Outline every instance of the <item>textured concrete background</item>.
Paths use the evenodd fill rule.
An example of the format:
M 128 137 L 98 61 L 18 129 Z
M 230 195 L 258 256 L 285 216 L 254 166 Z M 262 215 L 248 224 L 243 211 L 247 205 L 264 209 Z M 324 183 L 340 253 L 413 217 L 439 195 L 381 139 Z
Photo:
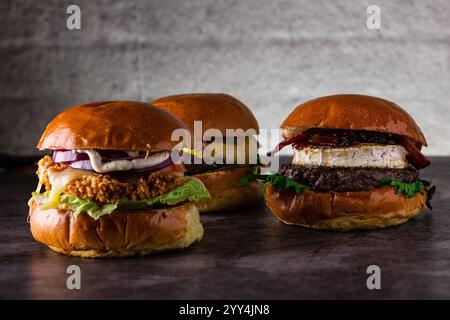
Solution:
M 436 155 L 450 155 L 450 56 L 450 1 L 394 1 L 384 0 L 370 1 L 348 0 L 343 1 L 205 0 L 100 1 L 2 0 L 0 6 L 0 151 L 15 154 L 33 154 L 35 145 L 46 124 L 55 114 L 72 105 L 92 100 L 111 99 L 150 100 L 160 96 L 184 92 L 225 92 L 235 95 L 253 110 L 262 127 L 277 127 L 294 106 L 310 98 L 335 93 L 366 93 L 390 99 L 405 107 L 419 123 L 431 144 L 426 153 Z M 69 4 L 79 4 L 82 12 L 82 31 L 69 31 L 66 27 L 66 9 Z M 381 6 L 381 31 L 371 31 L 366 28 L 366 8 L 370 3 Z

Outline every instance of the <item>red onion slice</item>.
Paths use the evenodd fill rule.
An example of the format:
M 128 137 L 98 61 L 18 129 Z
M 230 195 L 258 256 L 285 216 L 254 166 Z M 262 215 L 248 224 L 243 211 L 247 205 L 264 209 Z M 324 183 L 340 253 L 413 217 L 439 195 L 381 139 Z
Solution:
M 89 156 L 85 153 L 78 152 L 69 150 L 57 150 L 52 152 L 52 159 L 54 163 L 69 163 L 75 161 L 85 160 L 89 160 Z M 145 157 L 143 155 L 139 155 L 131 157 L 125 151 L 105 150 L 97 150 L 102 157 L 102 162 L 108 162 L 122 160 L 131 160 Z
M 54 163 L 67 163 L 71 168 L 84 170 L 95 171 L 91 163 L 89 156 L 85 153 L 81 153 L 69 150 L 55 150 L 52 155 L 52 159 Z M 121 161 L 125 160 L 130 161 L 130 160 L 144 158 L 144 156 L 142 155 L 131 157 L 124 151 L 106 150 L 101 150 L 97 151 L 102 155 L 102 162 Z M 138 169 L 130 169 L 133 171 L 139 173 L 144 173 L 148 172 L 155 171 L 165 168 L 173 164 L 171 158 L 169 157 L 161 163 L 146 168 Z
M 75 152 L 70 150 L 56 150 L 58 151 L 53 151 L 52 156 L 52 161 L 55 163 L 68 163 L 76 161 L 85 160 L 89 160 L 89 156 L 87 154 Z
M 74 161 L 69 164 L 70 167 L 76 169 L 80 169 L 85 170 L 94 171 L 94 170 L 91 164 L 90 160 L 81 160 L 79 161 Z
M 132 169 L 130 170 L 139 173 L 143 173 L 155 171 L 160 170 L 169 166 L 173 164 L 172 163 L 170 156 L 169 158 L 165 160 L 161 163 L 156 165 L 145 168 L 139 169 Z M 94 169 L 91 164 L 90 160 L 80 160 L 78 161 L 74 161 L 69 164 L 70 168 L 78 169 L 94 171 Z

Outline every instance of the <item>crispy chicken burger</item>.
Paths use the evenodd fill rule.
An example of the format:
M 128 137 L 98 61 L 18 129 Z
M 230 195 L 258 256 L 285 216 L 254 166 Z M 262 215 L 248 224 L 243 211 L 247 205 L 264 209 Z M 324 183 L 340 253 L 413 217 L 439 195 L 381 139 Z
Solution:
M 248 107 L 232 96 L 225 94 L 185 94 L 163 97 L 150 103 L 164 109 L 174 115 L 188 126 L 191 132 L 195 132 L 195 121 L 201 121 L 202 130 L 205 134 L 209 129 L 217 129 L 222 135 L 223 139 L 209 139 L 208 135 L 203 141 L 204 148 L 216 147 L 222 151 L 223 161 L 212 163 L 207 163 L 200 152 L 193 150 L 187 151 L 192 153 L 192 160 L 190 164 L 185 164 L 187 175 L 198 179 L 202 181 L 211 194 L 211 198 L 197 201 L 196 205 L 200 212 L 208 212 L 246 207 L 254 204 L 262 198 L 262 191 L 260 185 L 255 181 L 243 186 L 237 185 L 240 179 L 250 174 L 257 168 L 255 163 L 251 163 L 251 154 L 257 157 L 257 144 L 256 137 L 246 136 L 244 143 L 240 144 L 238 139 L 234 139 L 232 143 L 227 142 L 227 131 L 239 129 L 246 131 L 251 128 L 258 134 L 259 127 L 256 119 Z M 237 158 L 239 149 L 244 153 L 245 163 L 238 164 Z M 233 163 L 226 162 L 225 158 L 232 150 Z M 252 149 L 251 142 L 256 149 Z M 200 161 L 195 162 L 195 158 Z
M 434 188 L 427 182 L 419 179 L 419 170 L 428 166 L 430 162 L 420 151 L 427 143 L 423 134 L 410 115 L 393 102 L 370 96 L 346 94 L 322 97 L 305 103 L 297 107 L 284 121 L 281 126 L 285 140 L 278 145 L 274 152 L 288 145 L 293 145 L 294 156 L 291 164 L 283 165 L 279 174 L 264 177 L 266 184 L 265 195 L 268 206 L 278 219 L 286 223 L 317 229 L 345 230 L 380 228 L 400 224 L 415 216 L 425 207 L 429 207 Z
M 50 150 L 53 154 L 40 159 L 38 172 L 39 184 L 29 203 L 29 220 L 33 237 L 58 252 L 81 257 L 113 257 L 141 255 L 164 250 L 186 247 L 202 238 L 203 230 L 194 201 L 210 197 L 200 179 L 184 176 L 184 166 L 172 163 L 170 153 L 177 142 L 171 142 L 171 134 L 174 129 L 185 128 L 181 122 L 164 110 L 146 103 L 126 101 L 104 101 L 75 106 L 56 116 L 47 127 L 37 146 L 40 150 Z

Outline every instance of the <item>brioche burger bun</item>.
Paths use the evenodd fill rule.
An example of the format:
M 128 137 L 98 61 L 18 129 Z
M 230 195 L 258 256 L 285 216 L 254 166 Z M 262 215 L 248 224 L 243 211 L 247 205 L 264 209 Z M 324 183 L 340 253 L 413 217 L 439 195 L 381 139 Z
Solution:
M 298 225 L 309 228 L 345 231 L 357 229 L 373 229 L 401 224 L 418 214 L 423 208 L 430 207 L 429 202 L 434 191 L 434 187 L 424 180 L 420 180 L 418 170 L 429 165 L 429 161 L 420 151 L 427 143 L 423 133 L 409 114 L 395 103 L 379 98 L 369 96 L 352 94 L 342 94 L 323 97 L 306 102 L 295 108 L 284 121 L 281 126 L 285 140 L 278 145 L 274 152 L 287 145 L 292 145 L 294 156 L 291 164 L 283 165 L 278 176 L 278 184 L 266 184 L 265 194 L 267 205 L 277 218 L 287 224 Z M 296 188 L 285 187 L 296 184 Z
M 128 101 L 103 101 L 78 105 L 62 112 L 50 122 L 36 146 L 41 150 L 50 150 L 53 156 L 46 156 L 40 160 L 38 169 L 39 185 L 29 202 L 29 221 L 33 238 L 55 251 L 73 256 L 86 257 L 121 257 L 147 254 L 172 249 L 186 248 L 203 237 L 203 228 L 194 201 L 210 197 L 208 191 L 200 180 L 184 176 L 184 166 L 175 164 L 171 161 L 170 152 L 177 142 L 170 139 L 173 130 L 187 127 L 168 112 L 147 103 Z
M 248 107 L 237 99 L 227 94 L 217 93 L 196 93 L 194 94 L 182 94 L 165 97 L 149 102 L 171 113 L 186 125 L 192 133 L 196 131 L 195 121 L 201 121 L 203 133 L 212 128 L 218 130 L 226 140 L 227 134 L 227 129 L 241 129 L 245 131 L 252 129 L 258 134 L 259 127 L 256 119 Z M 256 164 L 251 164 L 247 162 L 243 165 L 231 165 L 224 160 L 222 164 L 209 165 L 204 163 L 198 164 L 186 164 L 186 174 L 200 179 L 205 185 L 211 194 L 211 198 L 197 201 L 196 205 L 201 213 L 242 208 L 253 205 L 263 198 L 261 184 L 252 182 L 243 186 L 237 185 L 241 178 L 252 174 Z M 232 146 L 223 144 L 223 152 L 224 156 L 233 147 L 236 157 L 237 141 Z M 248 160 L 250 147 L 248 145 L 249 141 L 246 137 L 245 151 L 246 161 Z M 217 141 L 213 142 L 204 140 L 204 144 L 215 143 L 223 143 L 223 141 Z M 195 154 L 193 155 L 201 158 L 203 155 Z

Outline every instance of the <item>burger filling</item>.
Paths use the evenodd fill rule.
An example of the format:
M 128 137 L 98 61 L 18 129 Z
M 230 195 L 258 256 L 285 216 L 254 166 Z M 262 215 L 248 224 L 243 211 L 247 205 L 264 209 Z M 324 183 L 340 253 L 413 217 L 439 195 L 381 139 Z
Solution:
M 241 180 L 241 185 L 256 178 L 283 190 L 293 190 L 298 193 L 307 190 L 322 192 L 340 192 L 367 191 L 387 185 L 391 185 L 406 196 L 411 197 L 418 193 L 429 192 L 429 200 L 435 189 L 427 182 L 419 179 L 419 174 L 418 170 L 428 165 L 429 161 L 420 152 L 420 148 L 406 138 L 392 134 L 379 132 L 342 130 L 309 129 L 299 135 L 281 142 L 272 153 L 276 152 L 285 146 L 292 144 L 294 151 L 294 156 L 291 164 L 283 165 L 279 173 L 273 175 L 259 176 L 250 176 Z
M 32 200 L 37 202 L 43 210 L 53 208 L 69 210 L 73 211 L 75 216 L 85 213 L 96 219 L 106 214 L 110 214 L 115 211 L 151 208 L 176 205 L 188 201 L 194 201 L 205 198 L 209 198 L 209 193 L 199 179 L 183 176 L 184 169 L 183 165 L 175 165 L 166 157 L 166 153 L 150 155 L 130 154 L 126 153 L 119 156 L 112 151 L 109 152 L 109 158 L 104 157 L 109 151 L 92 151 L 88 152 L 55 151 L 53 157 L 47 156 L 40 160 L 37 174 L 39 178 L 39 184 Z M 61 152 L 70 152 L 70 155 L 61 154 Z M 143 163 L 147 163 L 147 167 L 143 167 Z M 43 186 L 46 190 L 41 193 Z M 83 156 L 88 153 L 88 157 Z M 111 154 L 115 154 L 112 158 Z
M 411 168 L 403 169 L 381 168 L 355 167 L 325 167 L 311 166 L 283 165 L 281 169 L 280 174 L 288 178 L 304 184 L 310 186 L 312 190 L 319 191 L 335 191 L 339 192 L 356 191 L 367 191 L 371 189 L 380 187 L 384 185 L 387 178 L 397 181 L 409 183 L 414 183 L 418 178 L 418 172 Z
M 291 165 L 285 165 L 281 167 L 280 175 L 310 187 L 311 191 L 326 192 L 332 191 L 343 192 L 368 191 L 372 189 L 381 187 L 394 181 L 397 183 L 398 191 L 404 185 L 408 191 L 403 193 L 408 197 L 412 197 L 418 192 L 425 192 L 423 183 L 418 179 L 419 175 L 418 170 L 411 165 L 407 159 L 408 152 L 402 145 L 389 144 L 385 145 L 377 144 L 363 143 L 361 144 L 352 144 L 348 147 L 306 146 L 294 145 L 294 157 Z
M 367 191 L 374 188 L 380 187 L 385 184 L 385 179 L 391 179 L 407 183 L 414 183 L 418 178 L 418 171 L 411 166 L 406 159 L 407 152 L 401 145 L 361 144 L 347 147 L 305 146 L 294 146 L 294 156 L 291 165 L 282 166 L 280 174 L 288 178 L 309 185 L 313 191 L 335 191 L 339 192 L 354 191 Z
M 189 163 L 185 163 L 186 173 L 188 175 L 193 175 L 205 173 L 209 173 L 224 170 L 229 170 L 237 168 L 246 167 L 251 168 L 258 164 L 258 159 L 257 155 L 258 143 L 255 137 L 251 136 L 244 136 L 244 143 L 239 143 L 236 138 L 231 141 L 227 141 L 227 139 L 221 140 L 207 141 L 203 142 L 203 146 L 200 152 L 194 149 L 186 149 L 183 151 L 191 156 Z M 256 155 L 256 159 L 251 159 L 251 155 Z

